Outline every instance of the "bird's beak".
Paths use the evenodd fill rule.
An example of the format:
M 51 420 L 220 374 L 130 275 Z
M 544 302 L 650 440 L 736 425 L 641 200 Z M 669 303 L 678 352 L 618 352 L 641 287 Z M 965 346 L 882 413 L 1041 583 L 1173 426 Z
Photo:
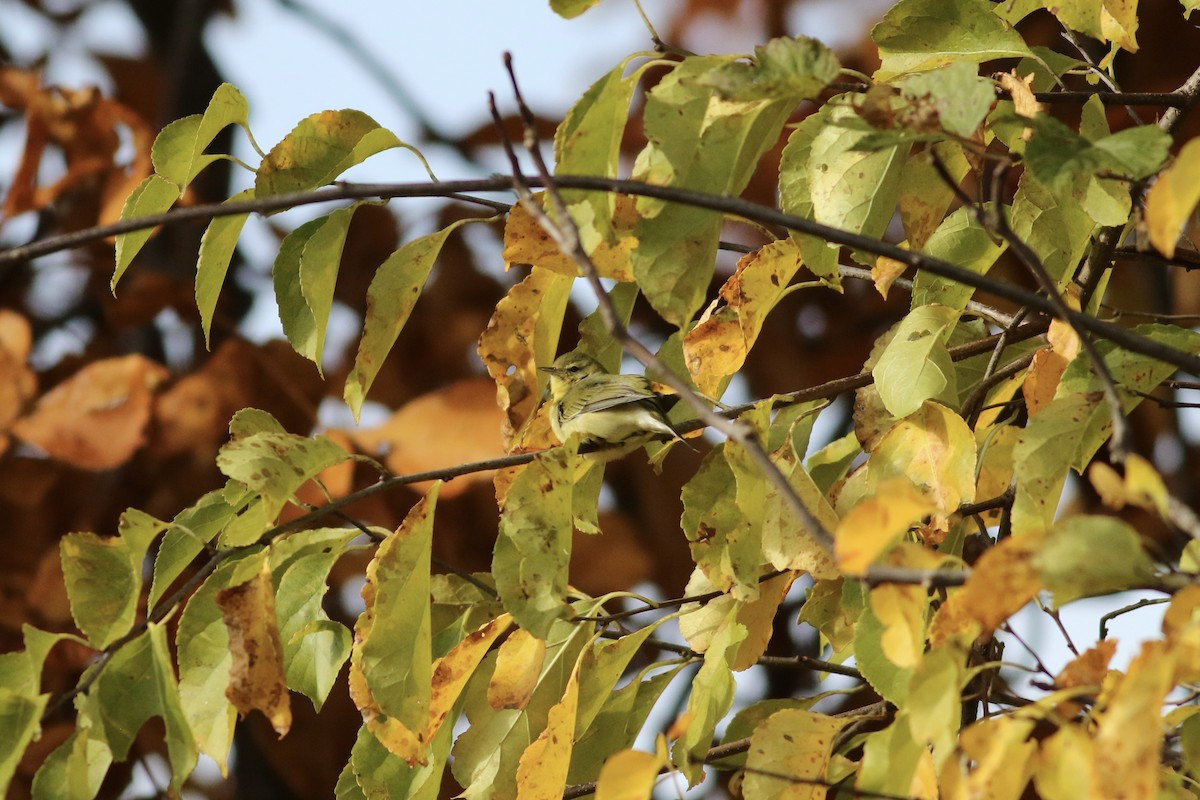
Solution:
M 550 366 L 548 367 L 537 367 L 538 371 L 544 372 L 552 375 L 561 377 L 565 374 L 565 370 L 560 369 L 555 367 Z

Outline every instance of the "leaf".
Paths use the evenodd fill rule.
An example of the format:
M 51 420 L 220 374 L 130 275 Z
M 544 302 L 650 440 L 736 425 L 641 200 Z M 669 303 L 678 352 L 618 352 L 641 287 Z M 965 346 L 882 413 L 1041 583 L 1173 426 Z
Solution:
M 566 784 L 573 742 L 579 693 L 579 669 L 582 658 L 582 653 L 572 671 L 561 700 L 548 711 L 546 727 L 525 750 L 520 759 L 516 773 L 518 800 L 558 800 L 562 797 Z
M 736 621 L 736 611 L 731 611 L 714 636 L 704 656 L 704 661 L 692 684 L 685 714 L 688 720 L 686 729 L 676 742 L 672 752 L 672 762 L 687 776 L 691 787 L 697 784 L 703 774 L 703 757 L 710 745 L 717 724 L 729 711 L 732 705 L 735 685 L 731 669 L 732 660 L 736 657 L 736 649 L 747 634 L 746 628 Z
M 700 78 L 701 83 L 715 88 L 723 98 L 741 101 L 768 100 L 783 96 L 790 96 L 798 99 L 815 99 L 819 92 L 839 74 L 841 66 L 833 52 L 821 42 L 806 36 L 772 38 L 765 46 L 757 46 L 751 63 L 733 62 L 723 64 Z
M 380 544 L 368 568 L 362 593 L 365 607 L 356 624 L 350 674 L 351 696 L 369 728 L 392 753 L 415 765 L 423 756 L 428 740 L 424 735 L 430 718 L 433 675 L 431 647 L 430 566 L 434 512 L 440 484 L 435 484 L 428 494 L 410 510 L 401 526 Z
M 981 556 L 963 587 L 951 595 L 935 614 L 930 626 L 930 643 L 935 649 L 951 641 L 968 644 L 978 636 L 992 632 L 1033 598 L 1042 587 L 1035 561 L 1038 552 L 1036 544 L 1027 537 L 1014 536 L 1002 540 Z
M 954 369 L 945 344 L 959 316 L 958 310 L 943 306 L 924 306 L 914 309 L 893 329 L 872 371 L 879 396 L 887 410 L 895 417 L 905 417 L 917 411 L 925 401 L 953 398 L 956 392 Z
M 40 397 L 32 412 L 17 420 L 10 429 L 13 435 L 38 448 L 53 458 L 85 470 L 109 470 L 127 463 L 145 442 L 155 396 L 154 391 L 170 374 L 163 366 L 140 355 L 129 355 L 93 361 Z
M 346 544 L 356 533 L 334 529 L 336 538 L 327 549 L 301 556 L 288 564 L 278 579 L 276 609 L 288 688 L 305 694 L 313 703 L 315 710 L 320 711 L 351 651 L 351 633 L 344 625 L 329 618 L 323 609 L 329 572 L 343 552 Z
M 872 30 L 871 37 L 879 48 L 881 66 L 874 77 L 879 81 L 901 73 L 926 71 L 958 61 L 978 63 L 999 58 L 1033 56 L 1019 34 L 994 13 L 991 4 L 980 0 L 903 0 L 891 8 Z
M 0 789 L 8 793 L 9 785 L 27 747 L 39 734 L 41 730 L 40 720 L 49 700 L 49 695 L 27 696 L 12 691 L 5 687 L 0 687 Z
M 240 410 L 230 422 L 230 429 L 235 438 L 221 448 L 216 460 L 218 467 L 228 476 L 261 494 L 266 517 L 273 520 L 302 485 L 329 467 L 343 462 L 350 456 L 343 448 L 327 437 L 321 436 L 312 439 L 288 433 L 258 432 L 240 436 L 235 431 L 254 410 Z
M 215 91 L 204 113 L 184 117 L 168 124 L 155 139 L 152 154 L 155 171 L 181 189 L 190 184 L 204 167 L 222 156 L 204 155 L 204 151 L 224 128 L 231 124 L 236 124 L 248 130 L 248 104 L 240 91 L 229 83 L 223 83 Z
M 1137 14 L 1138 3 L 1125 3 L 1108 0 L 1097 3 L 1078 0 L 1068 0 L 1062 3 L 1044 3 L 1045 7 L 1066 27 L 1102 42 L 1111 42 L 1131 52 L 1136 52 L 1138 48 L 1135 36 L 1138 27 Z
M 937 121 L 945 131 L 967 139 L 974 137 L 996 100 L 995 86 L 992 82 L 978 75 L 978 69 L 966 61 L 955 61 L 943 67 L 904 78 L 896 82 L 907 102 L 917 105 L 923 110 L 931 106 L 937 115 Z
M 722 286 L 717 301 L 705 311 L 696 325 L 684 336 L 683 349 L 688 371 L 699 390 L 709 396 L 718 396 L 729 376 L 736 374 L 744 365 L 746 357 L 758 338 L 768 314 L 787 292 L 788 285 L 802 264 L 799 251 L 792 240 L 779 240 L 739 259 L 736 271 Z
M 946 217 L 931 234 L 922 249 L 924 255 L 946 261 L 977 274 L 986 274 L 1005 250 L 1008 244 L 994 242 L 986 229 L 978 224 L 969 209 L 959 208 Z M 957 282 L 942 278 L 925 271 L 919 271 L 913 281 L 912 296 L 912 309 L 932 305 L 964 310 L 975 289 Z
M 848 575 L 863 575 L 884 551 L 914 524 L 936 509 L 936 505 L 906 477 L 893 477 L 882 482 L 877 486 L 875 495 L 860 502 L 843 515 L 835 531 L 835 551 L 838 567 Z
M 942 405 L 927 400 L 918 410 L 898 422 L 878 441 L 868 463 L 868 474 L 871 481 L 876 483 L 895 479 L 908 480 L 917 485 L 939 514 L 948 516 L 956 512 L 960 505 L 975 502 L 977 457 L 975 438 L 967 424 L 959 415 Z
M 1147 195 L 1145 213 L 1147 232 L 1150 242 L 1160 253 L 1169 258 L 1174 256 L 1176 245 L 1185 223 L 1195 210 L 1200 200 L 1200 139 L 1192 139 L 1181 148 L 1173 163 L 1160 173 Z
M 220 292 L 225 280 L 228 268 L 244 225 L 248 218 L 248 213 L 214 217 L 202 236 L 198 253 L 195 295 L 206 347 L 211 348 L 210 329 Z M 229 198 L 226 203 L 236 203 L 254 199 L 254 189 L 247 189 Z
M 487 697 L 489 705 L 495 709 L 511 708 L 522 709 L 527 706 L 542 670 L 546 652 L 546 641 L 533 636 L 523 629 L 517 629 L 501 645 L 497 654 L 496 666 L 488 685 Z
M 1155 797 L 1158 789 L 1163 730 L 1161 708 L 1167 694 L 1173 687 L 1173 658 L 1164 641 L 1147 641 L 1142 644 L 1138 656 L 1133 659 L 1123 679 L 1112 694 L 1094 736 L 1094 762 L 1099 785 L 1112 796 L 1139 797 Z
M 357 422 L 366 395 L 409 317 L 448 236 L 468 220 L 460 220 L 439 231 L 407 243 L 390 255 L 376 271 L 367 290 L 366 309 L 362 335 L 352 369 L 346 381 L 343 395 Z
M 121 517 L 118 536 L 105 538 L 89 532 L 67 534 L 61 541 L 60 552 L 72 614 L 79 629 L 96 649 L 103 649 L 130 631 L 135 620 L 142 585 L 143 563 L 150 544 L 167 525 L 135 509 L 128 509 Z
M 1038 550 L 1033 562 L 1044 585 L 1053 595 L 1053 607 L 1059 607 L 1081 597 L 1111 593 L 1143 585 L 1154 577 L 1154 564 L 1142 549 L 1138 533 L 1126 523 L 1112 517 L 1088 515 L 1071 516 L 1056 524 Z
M 177 793 L 197 762 L 197 749 L 183 711 L 169 651 L 166 625 L 147 622 L 147 630 L 114 653 L 81 703 L 80 714 L 87 717 L 98 739 L 107 743 L 115 760 L 125 760 L 139 730 L 152 717 L 162 717 L 166 732 L 167 759 L 171 772 L 169 791 Z
M 69 738 L 51 753 L 45 760 L 34 777 L 31 793 L 34 800 L 55 800 L 59 798 L 94 797 L 98 794 L 105 776 L 112 762 L 112 755 L 106 743 L 94 735 L 90 721 L 82 716 Z M 21 753 L 21 748 L 6 750 L 17 755 Z M 0 775 L 0 786 L 4 785 L 3 775 Z
M 147 606 L 152 609 L 191 562 L 204 548 L 234 517 L 239 509 L 228 503 L 222 490 L 214 490 L 203 495 L 191 506 L 178 513 L 168 526 L 155 556 L 152 584 L 147 598 Z
M 672 70 L 648 94 L 642 120 L 648 143 L 636 160 L 632 177 L 638 180 L 736 197 L 745 187 L 760 157 L 776 142 L 789 113 L 800 98 L 794 95 L 780 95 L 768 100 L 737 102 L 714 99 L 714 90 L 701 83 L 708 75 L 733 59 L 717 57 L 688 57 Z M 638 244 L 632 254 L 633 273 L 647 300 L 664 319 L 681 329 L 701 305 L 711 274 L 722 222 L 719 212 L 640 198 L 636 205 L 641 218 L 633 232 Z
M 571 499 L 576 457 L 564 449 L 557 448 L 539 454 L 516 478 L 510 487 L 500 521 L 500 528 L 493 555 L 492 573 L 496 578 L 496 586 L 506 611 L 512 614 L 518 625 L 540 638 L 545 638 L 552 623 L 569 615 L 566 598 L 572 530 Z
M 304 119 L 268 153 L 257 170 L 255 185 L 255 197 L 262 198 L 280 194 L 308 191 L 328 184 L 348 169 L 377 153 L 397 147 L 406 149 L 421 157 L 419 151 L 402 141 L 366 114 L 352 109 L 321 111 Z
M 600 0 L 550 0 L 550 7 L 557 14 L 566 19 L 570 19 L 580 15 L 598 3 Z
M 595 796 L 596 800 L 644 800 L 652 795 L 652 791 L 660 771 L 666 766 L 666 761 L 659 755 L 633 750 L 622 750 L 615 753 L 605 761 L 596 783 Z
M 230 682 L 225 694 L 243 717 L 253 710 L 261 710 L 281 738 L 290 730 L 292 717 L 283 666 L 283 654 L 275 612 L 275 596 L 269 565 L 265 563 L 255 577 L 244 583 L 217 592 L 215 600 L 221 611 L 229 636 L 229 649 L 233 657 L 230 669 Z
M 122 221 L 159 214 L 168 210 L 181 196 L 181 187 L 159 175 L 149 175 L 130 193 L 122 208 L 120 217 Z M 115 291 L 115 286 L 138 253 L 153 234 L 155 229 L 148 227 L 116 236 L 115 271 L 110 282 L 110 288 Z
M 767 800 L 815 800 L 827 796 L 826 771 L 831 760 L 834 738 L 849 721 L 799 709 L 786 709 L 777 712 L 756 728 L 752 736 L 746 762 L 746 773 L 743 783 L 745 796 Z M 798 778 L 796 783 L 778 779 L 780 775 Z

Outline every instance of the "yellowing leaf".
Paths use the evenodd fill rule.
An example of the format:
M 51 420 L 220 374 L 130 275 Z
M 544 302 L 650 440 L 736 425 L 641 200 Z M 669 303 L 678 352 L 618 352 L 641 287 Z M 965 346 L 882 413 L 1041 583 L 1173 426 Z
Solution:
M 558 335 L 573 279 L 536 266 L 524 280 L 512 287 L 496 307 L 486 329 L 480 337 L 477 352 L 489 374 L 496 383 L 497 402 L 504 414 L 503 439 L 506 448 L 511 448 L 516 440 L 532 449 L 543 449 L 556 443 L 544 416 L 540 415 L 536 433 L 524 431 L 541 399 L 537 366 L 552 364 L 557 349 Z
M 881 256 L 876 258 L 871 270 L 872 282 L 882 298 L 886 299 L 890 288 L 896 279 L 900 277 L 908 267 L 905 263 L 888 257 Z
M 558 245 L 522 205 L 517 204 L 509 213 L 504 230 L 504 248 L 502 256 L 508 270 L 515 265 L 528 264 L 573 278 L 579 275 L 579 267 L 571 257 L 561 252 Z M 589 254 L 600 276 L 623 282 L 634 280 L 630 261 L 631 253 L 638 243 L 632 232 L 638 218 L 633 198 L 618 194 L 612 220 L 612 234 L 615 238 L 615 245 L 601 240 L 590 250 Z M 536 196 L 541 201 L 543 194 Z
M 1040 796 L 1046 800 L 1073 800 L 1101 796 L 1094 761 L 1093 741 L 1086 731 L 1077 725 L 1067 724 L 1060 726 L 1054 734 L 1042 741 L 1035 762 L 1034 781 Z
M 579 693 L 579 669 L 583 659 L 582 655 L 576 662 L 561 700 L 549 709 L 546 728 L 525 750 L 520 759 L 516 774 L 517 784 L 517 800 L 561 800 L 566 783 L 572 750 Z
M 1079 515 L 1067 518 L 1055 524 L 1051 532 L 1041 540 L 1033 562 L 1044 587 L 1053 593 L 1054 606 L 1058 607 L 1077 598 L 1102 594 L 1142 585 L 1154 576 L 1154 565 L 1142 549 L 1139 535 L 1126 523 L 1111 516 Z
M 1200 586 L 1189 585 L 1179 591 L 1173 596 L 1163 619 L 1162 628 L 1176 659 L 1176 669 L 1175 682 L 1194 682 L 1200 679 Z
M 1169 258 L 1173 257 L 1179 237 L 1185 222 L 1191 216 L 1200 200 L 1200 139 L 1192 139 L 1184 145 L 1173 163 L 1160 174 L 1147 195 L 1145 213 L 1148 238 L 1153 246 L 1161 253 Z
M 920 662 L 925 642 L 925 614 L 928 607 L 928 593 L 923 587 L 914 585 L 884 584 L 871 589 L 868 595 L 872 610 L 884 628 L 881 644 L 885 656 L 898 667 L 913 668 Z
M 894 541 L 914 524 L 936 509 L 936 505 L 908 480 L 903 478 L 893 478 L 878 485 L 874 496 L 861 502 L 843 516 L 835 532 L 835 554 L 839 567 L 848 574 L 861 575 Z
M 785 294 L 792 278 L 801 265 L 800 253 L 790 238 L 771 243 L 739 259 L 736 271 L 723 285 L 713 306 L 702 315 L 697 325 L 685 335 L 683 342 L 684 359 L 689 372 L 700 391 L 710 396 L 718 396 L 724 380 L 740 370 L 750 349 L 754 346 L 767 315 Z
M 1019 78 L 1015 69 L 1008 73 L 1001 73 L 997 77 L 1002 88 L 1008 92 L 1015 108 L 1016 113 L 1022 116 L 1032 118 L 1043 112 L 1045 106 L 1036 100 L 1032 87 L 1035 74 L 1031 72 L 1023 78 Z
M 459 698 L 463 689 L 479 664 L 497 638 L 507 631 L 512 624 L 512 616 L 503 614 L 471 633 L 448 653 L 434 662 L 432 673 L 432 687 L 428 720 L 423 738 L 426 742 L 431 741 Z
M 274 591 L 269 564 L 265 561 L 256 576 L 246 583 L 220 591 L 216 598 L 229 633 L 229 649 L 233 656 L 227 697 L 243 716 L 256 708 L 266 715 L 280 738 L 290 730 L 292 717 L 283 664 L 283 651 L 276 620 Z
M 940 515 L 947 516 L 955 512 L 960 505 L 975 501 L 976 445 L 974 436 L 962 417 L 939 403 L 925 402 L 916 412 L 901 420 L 879 440 L 868 462 L 868 474 L 873 482 L 905 477 L 918 486 Z
M 1033 562 L 1036 546 L 1026 538 L 1005 538 L 984 553 L 975 565 L 972 574 L 963 587 L 948 598 L 935 615 L 930 626 L 930 642 L 934 648 L 952 641 L 968 644 L 978 636 L 992 632 L 1036 595 L 1041 587 Z
M 519 628 L 502 644 L 498 651 L 496 665 L 488 686 L 487 696 L 489 705 L 496 709 L 507 708 L 524 709 L 528 703 L 541 672 L 546 652 L 546 642 Z
M 658 775 L 666 764 L 666 760 L 660 755 L 631 750 L 622 750 L 609 757 L 604 763 L 597 780 L 595 795 L 596 800 L 645 800 L 650 797 Z
M 816 800 L 827 796 L 826 773 L 830 760 L 834 738 L 849 720 L 831 717 L 801 709 L 787 709 L 776 712 L 756 728 L 752 736 L 746 762 L 747 769 L 743 784 L 744 797 L 759 800 Z M 788 782 L 775 776 L 791 776 L 811 782 Z
M 898 418 L 905 417 L 919 410 L 925 401 L 952 398 L 956 391 L 955 370 L 946 348 L 946 342 L 959 317 L 959 310 L 943 305 L 927 305 L 914 309 L 894 327 L 872 370 L 878 395 L 890 414 Z
M 1148 800 L 1157 796 L 1163 736 L 1161 708 L 1167 694 L 1172 689 L 1175 660 L 1166 643 L 1161 641 L 1145 642 L 1101 715 L 1095 737 L 1094 761 L 1097 777 L 1107 796 Z
M 1035 723 L 1031 720 L 997 716 L 979 722 L 964 730 L 960 737 L 962 751 L 975 765 L 966 782 L 967 797 L 985 797 L 1000 800 L 1019 800 L 1031 773 L 1031 760 L 1035 753 L 1035 743 L 1028 739 Z

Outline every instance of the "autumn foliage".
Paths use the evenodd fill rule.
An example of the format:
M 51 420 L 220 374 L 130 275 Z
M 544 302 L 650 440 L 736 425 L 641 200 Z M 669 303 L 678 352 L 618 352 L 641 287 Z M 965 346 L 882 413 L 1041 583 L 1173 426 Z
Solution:
M 421 142 L 403 141 L 362 109 L 316 109 L 266 149 L 253 139 L 254 103 L 204 64 L 169 113 L 135 91 L 130 64 L 106 63 L 116 92 L 46 85 L 34 67 L 0 66 L 0 125 L 24 130 L 0 211 L 0 609 L 0 784 L 11 798 L 119 797 L 138 768 L 161 775 L 165 796 L 396 798 L 641 798 L 680 791 L 748 798 L 1151 798 L 1200 796 L 1200 524 L 1190 397 L 1200 373 L 1193 232 L 1200 191 L 1192 6 L 899 0 L 860 47 L 841 52 L 782 28 L 788 3 L 763 3 L 762 42 L 750 55 L 707 55 L 682 48 L 711 4 L 689 2 L 635 54 L 619 53 L 559 121 L 536 118 L 520 99 L 521 67 L 495 62 L 502 91 L 454 146 L 467 161 L 503 158 L 508 174 L 367 185 L 343 181 L 346 171 L 394 149 L 427 168 Z M 615 370 L 639 370 L 680 396 L 671 420 L 689 436 L 611 461 L 552 436 L 543 407 L 546 364 L 577 346 Z M 257 294 L 278 309 L 279 338 L 257 345 L 243 336 Z M 255 264 L 242 253 L 248 224 L 274 236 L 273 264 Z M 411 197 L 441 198 L 422 227 L 405 216 Z M 1120 643 L 1107 630 L 1116 618 L 1150 620 Z M 584 14 L 595 0 L 550 3 L 565 18 Z M 167 37 L 161 18 L 144 16 L 147 36 Z M 223 779 L 205 782 L 201 755 L 218 765 Z M 1024 635 L 1039 617 L 1054 643 Z M 235 160 L 235 136 L 257 156 Z

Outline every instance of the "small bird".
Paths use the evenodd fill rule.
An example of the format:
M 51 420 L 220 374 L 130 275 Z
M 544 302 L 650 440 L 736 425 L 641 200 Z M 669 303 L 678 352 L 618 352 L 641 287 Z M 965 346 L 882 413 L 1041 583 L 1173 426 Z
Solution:
M 683 441 L 679 434 L 666 419 L 666 412 L 679 398 L 655 393 L 649 380 L 642 376 L 625 374 L 611 374 L 595 359 L 581 352 L 571 352 L 561 356 L 549 367 L 538 368 L 550 375 L 549 399 L 549 422 L 556 437 L 564 443 L 571 434 L 579 434 L 583 443 L 598 447 L 609 447 L 617 445 L 640 445 L 660 435 Z

